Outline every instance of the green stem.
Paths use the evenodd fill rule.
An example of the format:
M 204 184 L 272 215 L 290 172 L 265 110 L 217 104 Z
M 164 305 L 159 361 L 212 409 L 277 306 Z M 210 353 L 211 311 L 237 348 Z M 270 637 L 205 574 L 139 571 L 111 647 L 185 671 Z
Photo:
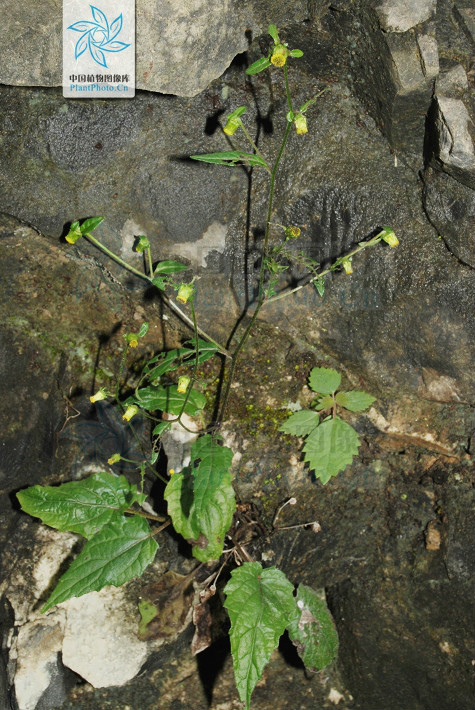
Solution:
M 266 300 L 263 305 L 274 302 L 297 292 L 308 285 L 318 280 L 332 271 L 338 266 L 341 261 L 341 257 L 331 266 L 310 279 L 305 283 L 298 286 L 288 291 L 283 292 Z M 382 233 L 381 233 L 366 242 L 360 245 L 352 251 L 347 254 L 344 258 L 349 258 L 362 251 L 363 250 L 380 242 Z
M 98 240 L 90 234 L 85 234 L 84 236 L 111 258 L 132 273 L 140 277 L 145 279 L 150 282 L 152 279 L 142 272 L 136 269 L 132 266 L 123 260 L 113 252 L 106 247 Z
M 148 246 L 146 249 L 146 251 L 148 264 L 150 277 L 153 278 L 153 266 L 151 254 L 151 250 Z

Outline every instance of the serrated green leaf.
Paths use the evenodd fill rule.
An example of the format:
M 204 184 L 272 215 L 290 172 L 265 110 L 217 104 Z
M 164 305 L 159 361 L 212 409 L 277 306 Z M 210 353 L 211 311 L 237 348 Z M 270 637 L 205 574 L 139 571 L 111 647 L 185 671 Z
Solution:
M 332 618 L 326 604 L 312 588 L 299 584 L 295 601 L 294 610 L 288 628 L 289 635 L 305 665 L 310 670 L 319 671 L 328 665 L 336 658 L 338 649 L 338 635 Z
M 23 510 L 30 515 L 40 518 L 42 522 L 58 530 L 75 532 L 89 539 L 118 515 L 120 515 L 138 499 L 138 492 L 136 486 L 130 484 L 124 476 L 118 476 L 105 472 L 92 475 L 86 479 L 65 483 L 59 486 L 34 486 L 18 492 L 17 496 Z
M 158 547 L 156 541 L 152 538 L 148 523 L 142 518 L 134 516 L 129 518 L 123 517 L 110 523 L 86 543 L 82 551 L 62 577 L 41 611 L 44 612 L 56 605 L 72 597 L 78 597 L 90 592 L 99 590 L 106 586 L 120 586 L 133 578 L 141 575 L 154 558 Z
M 305 461 L 309 463 L 310 469 L 314 471 L 316 478 L 320 479 L 324 485 L 331 477 L 336 475 L 352 462 L 353 456 L 357 454 L 359 445 L 359 440 L 354 428 L 336 416 L 323 422 L 308 436 L 303 450 L 305 454 Z
M 320 394 L 325 395 L 333 394 L 338 388 L 341 382 L 341 376 L 335 369 L 323 368 L 313 368 L 310 373 L 309 380 L 309 384 L 312 390 Z
M 258 155 L 252 153 L 248 153 L 240 151 L 226 151 L 209 154 L 195 155 L 191 155 L 190 158 L 199 161 L 215 164 L 225 165 L 233 167 L 234 166 L 241 162 L 254 166 L 260 166 L 267 167 L 266 162 Z
M 307 436 L 319 424 L 319 415 L 317 412 L 310 410 L 300 410 L 293 414 L 279 429 L 281 432 L 302 437 Z
M 193 555 L 202 562 L 220 558 L 223 549 L 225 533 L 229 529 L 236 506 L 231 474 L 229 470 L 233 454 L 229 448 L 221 446 L 208 434 L 199 438 L 192 447 L 190 466 L 178 473 L 173 474 L 165 489 L 164 496 L 168 504 L 168 511 L 175 530 L 193 545 Z
M 189 266 L 173 260 L 163 261 L 158 263 L 154 270 L 154 274 L 172 274 L 187 270 Z
M 251 695 L 262 674 L 263 670 L 287 625 L 294 608 L 293 586 L 281 571 L 276 568 L 263 569 L 258 562 L 249 562 L 232 571 L 230 580 L 225 588 L 226 599 L 224 605 L 228 612 L 231 622 L 230 637 L 236 685 L 241 699 L 249 709 Z
M 177 392 L 177 386 L 173 385 L 168 387 L 158 386 L 151 386 L 139 389 L 135 396 L 129 398 L 125 404 L 131 404 L 135 403 L 147 411 L 161 411 L 176 415 L 180 414 L 187 395 L 188 397 L 184 410 L 185 413 L 191 416 L 196 416 L 206 406 L 206 399 L 204 395 L 196 390 L 192 390 L 188 393 L 184 394 Z
M 272 65 L 268 56 L 267 58 L 261 58 L 249 66 L 246 70 L 246 75 L 254 75 L 259 73 Z
M 160 276 L 152 279 L 152 284 L 157 288 L 160 290 L 165 290 L 169 282 L 168 278 L 166 277 L 160 277 Z
M 88 219 L 87 219 L 81 224 L 80 228 L 81 234 L 85 235 L 89 233 L 95 229 L 98 225 L 104 221 L 105 217 L 93 217 Z
M 361 412 L 368 408 L 376 399 L 369 394 L 363 391 L 350 391 L 337 393 L 336 398 L 337 404 L 352 412 Z
M 332 408 L 333 406 L 333 397 L 329 395 L 319 399 L 315 406 L 315 408 L 317 412 Z

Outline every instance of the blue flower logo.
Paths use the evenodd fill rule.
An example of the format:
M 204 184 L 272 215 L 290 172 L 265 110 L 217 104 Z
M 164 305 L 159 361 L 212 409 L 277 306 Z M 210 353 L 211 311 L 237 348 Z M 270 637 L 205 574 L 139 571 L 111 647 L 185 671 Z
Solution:
M 77 59 L 88 50 L 96 63 L 107 68 L 106 56 L 103 52 L 120 52 L 131 45 L 117 40 L 116 38 L 122 30 L 123 22 L 122 12 L 110 25 L 105 14 L 98 8 L 90 5 L 91 10 L 94 22 L 85 20 L 76 22 L 68 27 L 67 29 L 82 33 L 75 46 L 75 58 Z

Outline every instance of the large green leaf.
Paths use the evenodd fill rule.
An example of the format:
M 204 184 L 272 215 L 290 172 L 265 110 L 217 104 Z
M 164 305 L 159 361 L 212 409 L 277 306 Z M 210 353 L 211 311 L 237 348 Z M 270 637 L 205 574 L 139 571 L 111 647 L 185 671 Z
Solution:
M 176 261 L 170 260 L 166 260 L 158 263 L 154 270 L 154 275 L 159 274 L 172 274 L 187 270 L 191 267 Z
M 175 415 L 179 415 L 188 394 L 188 398 L 184 410 L 185 413 L 191 416 L 196 416 L 206 406 L 206 399 L 204 395 L 196 390 L 192 390 L 185 394 L 182 394 L 177 391 L 177 386 L 173 385 L 168 387 L 158 386 L 151 386 L 144 388 L 138 390 L 135 397 L 128 398 L 126 404 L 135 403 L 147 411 L 155 411 L 160 410 Z
M 276 568 L 263 569 L 259 563 L 251 562 L 233 570 L 230 580 L 225 588 L 226 600 L 224 605 L 228 612 L 231 622 L 230 636 L 236 685 L 241 699 L 249 709 L 251 695 L 262 674 L 264 668 L 294 612 L 293 586 L 281 571 Z
M 324 600 L 320 598 L 314 590 L 304 585 L 299 585 L 293 613 L 288 629 L 289 635 L 306 667 L 312 670 L 319 671 L 329 664 L 336 658 L 338 649 L 338 635 L 332 618 Z
M 281 432 L 303 437 L 311 433 L 319 423 L 319 415 L 317 412 L 310 410 L 300 410 L 293 414 L 279 429 Z
M 98 591 L 107 585 L 120 586 L 133 578 L 140 576 L 148 565 L 153 561 L 158 545 L 152 537 L 148 523 L 142 517 L 123 517 L 113 521 L 88 541 L 80 554 L 72 563 L 67 571 L 60 579 L 58 584 L 42 609 L 42 613 L 72 597 L 78 597 L 93 591 Z
M 93 537 L 101 528 L 128 508 L 139 498 L 136 486 L 130 484 L 124 476 L 117 476 L 103 471 L 83 480 L 65 483 L 57 487 L 37 485 L 18 492 L 17 496 L 24 511 L 33 516 L 38 517 L 46 524 L 61 531 L 67 530 L 80 534 L 89 539 Z
M 336 396 L 336 400 L 337 404 L 353 412 L 360 412 L 370 407 L 375 400 L 371 395 L 363 391 L 349 391 L 347 392 L 339 392 Z
M 336 416 L 323 422 L 308 436 L 303 450 L 305 454 L 305 461 L 309 463 L 310 469 L 315 470 L 315 476 L 321 480 L 323 484 L 327 483 L 331 477 L 336 475 L 352 462 L 353 456 L 357 454 L 359 445 L 359 440 L 354 428 Z
M 144 373 L 151 381 L 166 373 L 176 369 L 181 365 L 187 362 L 194 362 L 196 358 L 196 351 L 194 341 L 194 345 L 175 349 L 160 354 L 149 360 L 144 369 Z M 198 339 L 198 363 L 204 362 L 212 357 L 218 350 L 217 346 L 209 343 L 202 339 Z
M 230 448 L 221 446 L 210 434 L 199 438 L 192 447 L 190 467 L 172 475 L 164 493 L 175 530 L 193 544 L 193 555 L 201 561 L 218 560 L 223 550 L 225 533 L 229 529 L 236 505 L 230 470 L 233 454 Z
M 341 382 L 341 375 L 335 370 L 328 368 L 313 368 L 310 373 L 309 380 L 309 384 L 312 390 L 320 394 L 325 395 L 333 394 L 338 388 Z
M 240 151 L 226 151 L 209 154 L 191 155 L 190 158 L 199 161 L 215 164 L 234 166 L 242 162 L 254 166 L 260 166 L 267 167 L 266 163 L 259 155 Z

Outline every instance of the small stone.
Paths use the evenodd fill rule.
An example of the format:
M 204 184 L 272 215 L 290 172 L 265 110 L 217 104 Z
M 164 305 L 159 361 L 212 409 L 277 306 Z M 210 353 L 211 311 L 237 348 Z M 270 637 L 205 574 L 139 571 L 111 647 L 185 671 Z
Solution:
M 426 549 L 432 551 L 436 551 L 440 549 L 441 545 L 441 534 L 439 528 L 439 520 L 434 520 L 429 522 L 426 528 L 425 533 L 425 545 Z
M 384 0 L 376 9 L 382 29 L 391 32 L 405 32 L 415 26 L 430 19 L 435 13 L 436 7 L 436 0 Z

